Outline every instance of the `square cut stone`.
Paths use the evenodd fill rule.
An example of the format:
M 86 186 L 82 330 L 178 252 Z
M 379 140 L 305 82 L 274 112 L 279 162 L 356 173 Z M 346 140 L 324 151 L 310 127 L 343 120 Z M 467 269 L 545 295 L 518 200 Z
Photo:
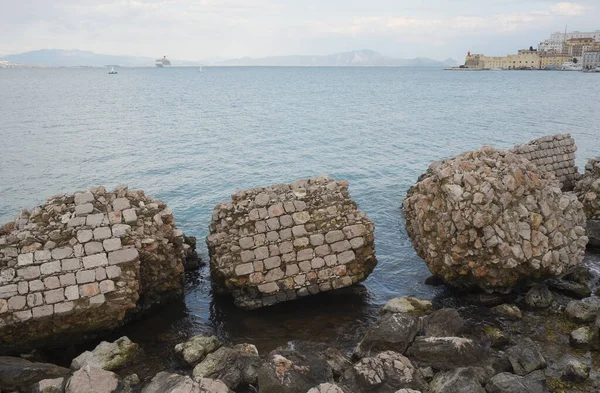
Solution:
M 96 307 L 101 305 L 105 303 L 106 299 L 104 294 L 99 294 L 95 296 L 94 296 L 89 299 L 89 305 L 92 307 Z
M 18 293 L 21 294 L 26 294 L 29 292 L 29 288 L 28 283 L 27 281 L 22 281 L 18 283 Z
M 314 246 L 319 246 L 324 244 L 324 236 L 321 234 L 314 234 L 310 235 L 310 244 Z
M 69 247 L 64 247 L 60 248 L 56 248 L 52 250 L 52 258 L 55 260 L 60 260 L 74 256 L 73 255 L 73 248 Z
M 297 211 L 299 212 L 305 210 L 307 206 L 305 202 L 300 200 L 297 200 L 293 202 L 296 210 Z
M 37 261 L 41 261 L 50 260 L 51 258 L 51 251 L 49 250 L 37 250 L 39 251 L 35 251 L 35 260 Z
M 30 310 L 26 310 L 24 311 L 20 311 L 13 313 L 13 315 L 14 317 L 22 322 L 26 321 L 32 318 L 32 311 Z
M 274 231 L 267 232 L 266 239 L 270 242 L 275 242 L 279 239 L 279 235 L 278 232 Z
M 106 268 L 106 273 L 108 278 L 111 279 L 118 277 L 121 275 L 121 270 L 119 266 L 109 266 L 107 267 Z
M 137 222 L 137 216 L 136 212 L 134 208 L 129 209 L 123 210 L 123 218 L 126 224 L 127 223 L 133 223 Z
M 33 318 L 40 318 L 49 316 L 53 314 L 53 306 L 51 305 L 47 305 L 43 306 L 40 306 L 36 307 L 31 310 Z
M 282 242 L 279 246 L 279 250 L 282 254 L 286 254 L 293 251 L 294 249 L 293 245 L 291 241 L 284 241 L 286 242 Z
M 262 272 L 264 269 L 264 262 L 262 261 L 254 261 L 253 263 L 254 271 L 257 272 Z
M 307 223 L 310 219 L 310 215 L 308 212 L 304 211 L 298 211 L 300 212 L 293 213 L 292 217 L 296 225 L 301 225 Z
M 119 238 L 114 238 L 110 239 L 105 239 L 102 244 L 105 251 L 109 251 L 108 252 L 117 250 L 121 248 L 121 239 Z
M 272 231 L 278 230 L 280 228 L 280 224 L 279 219 L 275 218 L 271 218 L 266 221 L 268 229 Z
M 239 246 L 243 249 L 251 249 L 253 246 L 254 248 L 254 239 L 251 237 L 244 237 L 239 240 Z
M 91 192 L 87 191 L 89 192 L 76 193 L 74 197 L 75 205 L 80 205 L 92 202 L 95 200 L 94 196 Z
M 92 213 L 94 208 L 92 203 L 84 203 L 86 204 L 77 205 L 75 208 L 75 215 L 78 216 L 84 216 L 88 214 Z
M 76 279 L 78 284 L 82 284 L 94 282 L 95 280 L 95 271 L 93 270 L 81 270 L 76 273 Z
M 268 258 L 269 256 L 268 248 L 263 246 L 264 247 L 260 247 L 255 250 L 254 251 L 255 259 L 260 260 Z
M 309 248 L 310 249 L 304 249 L 297 252 L 297 260 L 300 261 L 309 260 L 313 258 L 314 256 L 314 250 Z
M 299 263 L 298 264 L 299 267 L 302 272 L 308 272 L 312 269 L 310 261 L 306 260 Z
M 325 262 L 328 267 L 335 266 L 337 263 L 337 256 L 335 255 L 328 255 L 324 257 Z
M 257 233 L 265 233 L 267 230 L 265 221 L 257 221 L 255 224 L 255 228 Z
M 104 226 L 106 227 L 101 227 L 94 229 L 93 233 L 94 237 L 94 239 L 98 240 L 102 240 L 110 238 L 112 234 L 110 227 Z
M 11 297 L 8 301 L 8 309 L 11 310 L 20 310 L 24 308 L 27 304 L 27 298 L 24 296 L 13 296 L 15 297 Z
M 269 206 L 267 211 L 269 216 L 272 217 L 278 217 L 284 214 L 286 212 L 282 203 L 277 203 L 270 206 Z
M 350 240 L 350 243 L 353 249 L 357 249 L 361 247 L 365 244 L 364 239 L 363 237 L 357 237 Z
M 299 237 L 301 238 L 296 238 L 293 242 L 294 247 L 297 248 L 303 248 L 309 245 L 309 238 L 307 237 Z
M 292 228 L 292 232 L 295 238 L 296 237 L 301 237 L 306 235 L 307 233 L 306 229 L 305 229 L 304 225 L 297 225 Z
M 59 261 L 54 261 L 50 262 L 44 263 L 40 266 L 40 271 L 42 275 L 47 275 L 60 272 L 61 270 L 61 262 Z
M 280 266 L 281 264 L 281 258 L 278 256 L 273 256 L 275 257 L 266 258 L 264 261 L 264 265 L 265 269 L 269 270 Z
M 44 285 L 42 281 L 40 280 L 32 280 L 34 281 L 29 281 L 29 289 L 31 292 L 40 291 L 44 289 Z
M 344 233 L 340 230 L 335 230 L 328 232 L 325 236 L 325 241 L 330 244 L 331 244 L 345 239 Z
M 246 251 L 242 251 L 240 255 L 242 262 L 247 262 L 252 261 L 255 259 L 255 255 L 253 251 L 251 250 L 244 250 Z
M 86 225 L 91 227 L 93 228 L 101 226 L 105 220 L 106 216 L 102 213 L 97 213 L 99 214 L 91 214 L 87 216 L 86 221 Z
M 240 264 L 235 267 L 235 273 L 237 276 L 241 276 L 248 275 L 254 272 L 254 268 L 252 263 L 243 263 L 245 264 Z
M 60 302 L 64 300 L 64 289 L 62 288 L 58 288 L 60 289 L 57 289 L 46 291 L 44 293 L 45 300 L 47 304 L 52 304 Z
M 101 282 L 100 281 L 99 288 L 102 294 L 103 293 L 109 293 L 114 291 L 115 289 L 115 285 L 113 281 L 111 280 L 105 280 Z
M 73 285 L 65 288 L 65 297 L 69 300 L 74 300 L 79 299 L 79 290 L 77 285 Z
M 293 221 L 292 216 L 288 215 L 284 215 L 279 218 L 280 223 L 282 228 L 288 228 L 292 226 L 293 226 L 294 222 Z
M 289 277 L 292 276 L 294 276 L 299 273 L 299 269 L 298 265 L 294 264 L 292 264 L 286 266 L 286 270 L 285 275 Z
M 68 221 L 67 226 L 68 228 L 72 227 L 76 227 L 85 225 L 86 221 L 86 217 L 84 216 L 82 217 L 76 217 L 72 218 Z
M 91 255 L 99 253 L 104 252 L 103 248 L 102 243 L 95 241 L 93 242 L 89 242 L 84 245 L 85 253 L 87 255 Z
M 98 253 L 100 254 L 88 255 L 90 256 L 83 257 L 83 265 L 85 269 L 95 268 L 95 267 L 108 265 L 109 261 L 107 258 L 105 253 Z
M 279 232 L 279 236 L 281 240 L 288 240 L 292 238 L 292 233 L 291 228 L 287 228 L 285 229 L 284 229 Z
M 16 274 L 16 270 L 12 268 L 3 268 L 5 269 L 0 269 L 0 285 L 11 282 L 14 278 Z
M 85 255 L 84 248 L 82 244 L 75 244 L 73 247 L 75 257 L 81 257 Z
M 105 279 L 106 279 L 106 269 L 102 267 L 99 267 L 95 269 L 95 277 L 96 281 L 101 281 Z
M 121 211 L 127 209 L 131 207 L 130 202 L 127 198 L 117 198 L 113 201 L 112 205 L 114 211 Z
M 355 260 L 355 255 L 354 251 L 353 251 L 349 250 L 351 251 L 346 251 L 338 255 L 337 257 L 340 264 L 346 264 Z
M 122 223 L 122 213 L 119 211 L 108 212 L 108 218 L 109 222 L 111 225 L 118 224 Z
M 96 295 L 101 292 L 100 291 L 99 289 L 99 285 L 97 282 L 81 285 L 79 287 L 79 291 L 80 297 L 91 297 Z
M 254 237 L 253 238 L 254 244 L 256 246 L 260 246 L 265 244 L 266 240 L 266 235 L 263 233 L 252 236 Z
M 340 253 L 344 251 L 350 250 L 352 248 L 350 242 L 346 240 L 345 240 L 331 244 L 331 248 L 332 252 L 336 253 Z
M 292 213 L 296 211 L 296 210 L 292 201 L 287 201 L 289 202 L 284 202 L 284 208 L 287 213 Z
M 343 232 L 348 240 L 356 237 L 363 236 L 366 234 L 366 227 L 362 224 L 356 224 L 358 225 L 353 225 L 343 228 Z
M 67 274 L 61 275 L 59 278 L 61 286 L 64 287 L 77 284 L 76 283 L 75 273 L 68 273 Z
M 323 257 L 330 254 L 330 249 L 328 245 L 326 244 L 325 244 L 315 248 L 315 252 L 317 256 Z
M 38 292 L 27 295 L 27 304 L 29 308 L 32 308 L 38 306 L 43 305 L 44 301 L 42 293 Z
M 59 303 L 58 303 L 54 305 L 54 312 L 57 314 L 61 314 L 69 312 L 73 310 L 74 308 L 74 302 L 70 301 Z
M 22 254 L 18 255 L 17 260 L 17 265 L 20 266 L 24 266 L 33 264 L 34 260 L 34 254 L 32 253 L 25 253 L 27 254 Z
M 108 258 L 108 264 L 113 265 L 130 262 L 135 261 L 139 256 L 138 252 L 136 248 L 127 248 L 110 252 Z
M 44 279 L 44 287 L 47 289 L 56 289 L 60 287 L 60 282 L 59 278 L 55 276 L 51 276 Z
M 31 280 L 40 277 L 40 270 L 39 266 L 27 266 L 29 267 L 22 268 L 17 270 L 17 276 L 22 278 L 26 280 Z
M 259 291 L 262 293 L 271 293 L 279 291 L 279 289 L 278 285 L 274 282 L 270 282 L 268 283 L 262 284 L 258 286 Z
M 92 230 L 85 229 L 87 230 L 79 230 L 77 233 L 77 240 L 81 243 L 85 243 L 89 241 L 93 238 L 93 234 Z
M 312 258 L 311 265 L 313 269 L 318 269 L 322 268 L 325 264 L 325 263 L 324 259 L 318 257 L 313 259 Z
M 122 237 L 127 235 L 130 233 L 131 229 L 130 225 L 124 224 L 116 224 L 112 226 L 112 232 L 113 236 L 118 237 Z
M 70 259 L 63 259 L 61 262 L 63 271 L 77 270 L 81 267 L 79 258 L 72 258 Z

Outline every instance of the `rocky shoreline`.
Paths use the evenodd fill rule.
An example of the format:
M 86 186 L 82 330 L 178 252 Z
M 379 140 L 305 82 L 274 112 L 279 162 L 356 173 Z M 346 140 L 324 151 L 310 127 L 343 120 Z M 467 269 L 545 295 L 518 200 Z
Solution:
M 183 303 L 184 271 L 198 268 L 195 239 L 186 237 L 177 227 L 172 213 L 165 203 L 123 186 L 109 192 L 102 187 L 55 196 L 0 228 L 0 353 L 18 357 L 0 356 L 0 392 L 122 393 L 131 392 L 214 393 L 441 393 L 462 392 L 487 393 L 600 392 L 600 265 L 583 257 L 600 243 L 600 160 L 591 160 L 581 176 L 574 165 L 575 144 L 570 135 L 554 135 L 505 151 L 486 147 L 432 164 L 408 192 L 403 207 L 407 231 L 416 251 L 433 274 L 425 283 L 443 288 L 443 294 L 430 300 L 407 297 L 389 299 L 374 319 L 355 332 L 352 348 L 315 340 L 292 341 L 277 349 L 260 352 L 254 342 L 229 342 L 210 334 L 188 337 L 167 351 L 174 361 L 168 370 L 148 370 L 142 366 L 148 359 L 143 346 L 124 336 L 75 353 L 73 343 L 94 341 L 138 318 L 140 324 L 148 323 L 157 309 Z M 207 243 L 210 253 L 210 273 L 215 293 L 225 294 L 243 309 L 275 307 L 282 312 L 298 298 L 331 296 L 355 291 L 376 266 L 374 225 L 350 197 L 347 182 L 321 176 L 292 183 L 235 192 L 230 201 L 215 206 Z

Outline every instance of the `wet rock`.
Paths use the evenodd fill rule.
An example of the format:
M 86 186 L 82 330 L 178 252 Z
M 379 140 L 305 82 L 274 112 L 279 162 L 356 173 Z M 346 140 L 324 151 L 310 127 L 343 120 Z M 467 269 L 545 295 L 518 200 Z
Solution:
M 124 387 L 122 393 L 133 393 L 136 388 L 136 386 L 140 384 L 140 380 L 138 375 L 134 373 L 129 375 L 124 378 L 122 382 Z
M 543 372 L 535 372 L 523 377 L 510 373 L 501 373 L 493 376 L 485 386 L 487 393 L 547 393 L 548 391 L 546 381 Z
M 564 280 L 574 282 L 585 286 L 589 286 L 589 285 L 593 279 L 593 275 L 590 270 L 587 266 L 576 266 L 568 271 L 562 278 Z
M 521 376 L 525 375 L 537 370 L 546 368 L 547 364 L 537 345 L 529 338 L 524 338 L 519 344 L 511 347 L 506 350 L 506 354 L 512 366 L 514 373 Z
M 196 249 L 196 245 L 197 241 L 196 237 L 183 235 L 183 247 L 186 252 L 184 267 L 186 271 L 192 271 L 197 270 L 200 266 L 204 265 L 203 261 L 198 255 Z
M 258 374 L 258 384 L 260 387 L 260 393 L 305 393 L 315 386 L 331 381 L 333 377 L 332 371 L 326 360 L 317 353 L 308 353 L 290 350 L 276 350 L 271 352 L 260 368 Z
M 358 357 L 367 356 L 374 352 L 386 350 L 393 350 L 402 353 L 406 351 L 408 347 L 413 341 L 421 329 L 421 322 L 419 318 L 410 314 L 398 313 L 385 313 L 377 324 L 369 329 L 364 337 L 358 346 L 357 353 Z
M 326 360 L 332 370 L 334 377 L 336 380 L 343 375 L 344 371 L 352 367 L 351 361 L 338 350 L 334 348 L 327 348 L 323 353 Z
M 407 353 L 411 359 L 421 366 L 430 366 L 435 369 L 442 370 L 448 370 L 458 367 L 479 366 L 487 361 L 489 356 L 489 352 L 470 339 L 459 337 L 417 337 Z
M 11 357 L 0 356 L 0 390 L 12 391 L 14 390 L 23 391 L 27 391 L 31 385 L 45 379 L 49 379 L 62 378 L 67 377 L 71 370 L 48 363 L 35 363 L 24 359 Z
M 574 191 L 583 205 L 584 212 L 589 219 L 600 219 L 600 158 L 595 158 L 589 160 L 585 167 L 584 173 L 576 184 Z
M 65 385 L 65 378 L 61 378 L 49 379 L 45 379 L 38 382 L 34 384 L 30 387 L 29 393 L 64 393 Z
M 525 302 L 529 307 L 538 309 L 547 308 L 551 306 L 553 301 L 553 296 L 551 292 L 545 284 L 534 286 L 528 291 L 525 297 Z
M 497 328 L 493 327 L 485 327 L 484 332 L 489 339 L 493 348 L 500 349 L 504 347 L 509 344 L 509 339 L 508 335 L 501 330 Z
M 103 341 L 92 351 L 86 351 L 71 361 L 71 369 L 77 370 L 86 365 L 110 371 L 114 370 L 125 365 L 132 360 L 135 355 L 139 344 L 133 343 L 128 337 L 124 336 L 111 343 Z
M 600 219 L 588 219 L 586 226 L 586 233 L 590 240 L 588 246 L 595 248 L 600 248 Z
M 353 366 L 358 386 L 362 391 L 378 393 L 393 393 L 402 388 L 408 388 L 422 390 L 427 389 L 427 384 L 417 368 L 416 369 L 409 359 L 399 353 L 391 351 L 385 351 L 374 357 L 363 358 Z
M 518 320 L 522 318 L 522 314 L 520 309 L 515 305 L 509 304 L 503 304 L 492 308 L 492 312 L 493 311 L 498 314 L 509 319 Z
M 183 358 L 189 365 L 194 366 L 204 359 L 208 354 L 213 352 L 218 349 L 222 345 L 220 340 L 215 336 L 210 336 L 198 335 L 185 342 L 175 345 L 175 352 L 181 355 Z
M 142 389 L 141 393 L 234 393 L 222 382 L 217 380 L 207 379 L 202 379 L 198 381 L 193 381 L 190 377 L 182 375 L 165 372 L 160 372 L 154 376 L 148 385 Z
M 578 348 L 585 348 L 596 347 L 599 339 L 598 334 L 595 328 L 591 326 L 585 326 L 577 329 L 571 332 L 569 337 L 569 341 L 572 346 Z
M 572 381 L 580 383 L 588 379 L 590 372 L 590 367 L 585 363 L 573 357 L 570 357 L 564 361 L 564 370 L 561 378 L 568 381 Z
M 574 195 L 562 192 L 554 174 L 540 168 L 526 159 L 509 152 L 485 147 L 431 164 L 427 171 L 408 192 L 403 204 L 407 232 L 419 256 L 425 260 L 432 274 L 441 276 L 448 284 L 461 288 L 478 288 L 487 291 L 506 293 L 520 283 L 558 276 L 582 261 L 588 239 L 583 228 L 586 220 L 581 204 Z
M 582 299 L 591 296 L 591 291 L 589 287 L 575 282 L 564 280 L 558 280 L 552 279 L 547 281 L 550 288 L 554 291 L 576 299 Z
M 423 322 L 424 336 L 443 337 L 447 337 L 458 336 L 464 328 L 464 321 L 455 309 L 449 308 L 444 308 L 435 311 L 432 313 L 424 317 Z
M 600 309 L 600 298 L 587 298 L 582 300 L 569 302 L 565 310 L 565 314 L 570 318 L 579 322 L 587 323 L 595 320 Z
M 202 378 L 217 379 L 223 382 L 229 388 L 233 390 L 256 384 L 258 371 L 261 364 L 261 360 L 254 345 L 246 344 L 242 344 L 231 348 L 225 347 L 221 347 L 214 352 L 208 354 L 193 370 L 193 376 L 196 381 Z
M 390 313 L 410 313 L 421 314 L 429 311 L 432 309 L 432 305 L 430 301 L 426 300 L 421 300 L 416 298 L 408 297 L 400 297 L 389 300 L 385 305 L 382 310 L 383 313 L 389 312 Z
M 69 379 L 66 385 L 65 393 L 115 393 L 120 392 L 121 388 L 118 376 L 114 373 L 100 368 L 96 368 L 86 364 L 85 366 L 76 371 Z
M 334 384 L 328 383 L 324 383 L 310 389 L 307 393 L 344 393 L 342 389 L 336 385 Z
M 430 384 L 430 388 L 429 393 L 487 393 L 481 384 L 485 382 L 485 373 L 482 369 L 472 368 L 458 368 L 453 370 L 437 373 Z
M 426 285 L 436 286 L 440 286 L 445 284 L 443 278 L 439 276 L 435 275 L 432 275 L 427 278 L 426 279 L 424 282 Z

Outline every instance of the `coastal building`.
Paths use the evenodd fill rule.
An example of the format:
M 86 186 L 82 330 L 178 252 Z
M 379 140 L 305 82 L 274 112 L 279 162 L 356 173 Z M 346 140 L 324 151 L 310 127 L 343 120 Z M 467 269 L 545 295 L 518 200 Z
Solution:
M 569 33 L 557 32 L 551 34 L 549 39 L 542 41 L 538 46 L 538 51 L 555 52 L 562 53 L 564 49 L 563 46 L 565 42 L 571 39 L 584 38 L 592 38 L 596 42 L 600 42 L 600 29 L 592 32 L 584 32 L 574 31 Z
M 506 56 L 498 57 L 492 57 L 481 54 L 468 54 L 465 63 L 465 67 L 477 69 L 500 69 L 507 70 L 530 69 L 540 69 L 540 58 L 538 50 L 527 50 L 519 50 L 517 54 L 510 54 Z
M 582 63 L 584 69 L 591 69 L 600 68 L 600 50 L 596 51 L 589 51 L 583 54 Z
M 587 37 L 585 38 L 573 38 L 566 41 L 565 44 L 564 52 L 573 58 L 581 58 L 585 52 L 589 50 L 593 45 L 595 39 Z
M 574 60 L 566 54 L 561 53 L 557 52 L 539 52 L 540 64 L 540 69 L 556 69 L 566 62 Z

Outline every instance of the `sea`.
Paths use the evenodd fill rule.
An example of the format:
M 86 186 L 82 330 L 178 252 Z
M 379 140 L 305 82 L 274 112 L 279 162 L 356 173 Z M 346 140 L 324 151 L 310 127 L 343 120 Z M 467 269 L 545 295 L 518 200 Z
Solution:
M 349 348 L 359 339 L 365 326 L 377 319 L 379 309 L 390 297 L 411 296 L 432 299 L 443 295 L 444 289 L 423 284 L 430 271 L 415 253 L 405 231 L 401 205 L 407 190 L 433 161 L 486 145 L 505 148 L 550 134 L 571 133 L 578 146 L 576 162 L 582 172 L 586 160 L 600 155 L 600 73 L 529 71 L 457 72 L 431 68 L 328 67 L 202 67 L 173 67 L 169 68 L 118 68 L 116 76 L 101 68 L 0 69 L 0 222 L 11 221 L 20 210 L 43 203 L 45 197 L 101 185 L 110 188 L 122 183 L 165 201 L 173 211 L 178 227 L 198 239 L 198 254 L 208 263 L 208 253 L 204 242 L 214 206 L 238 190 L 292 181 L 321 174 L 349 181 L 351 196 L 375 223 L 376 254 L 379 264 L 362 286 L 253 311 L 237 310 L 228 299 L 213 294 L 207 265 L 187 276 L 185 301 L 165 308 L 116 332 L 140 343 L 151 360 L 145 363 L 141 374 L 178 366 L 171 349 L 177 343 L 196 334 L 215 334 L 228 343 L 251 342 L 263 352 L 301 340 L 338 343 Z

